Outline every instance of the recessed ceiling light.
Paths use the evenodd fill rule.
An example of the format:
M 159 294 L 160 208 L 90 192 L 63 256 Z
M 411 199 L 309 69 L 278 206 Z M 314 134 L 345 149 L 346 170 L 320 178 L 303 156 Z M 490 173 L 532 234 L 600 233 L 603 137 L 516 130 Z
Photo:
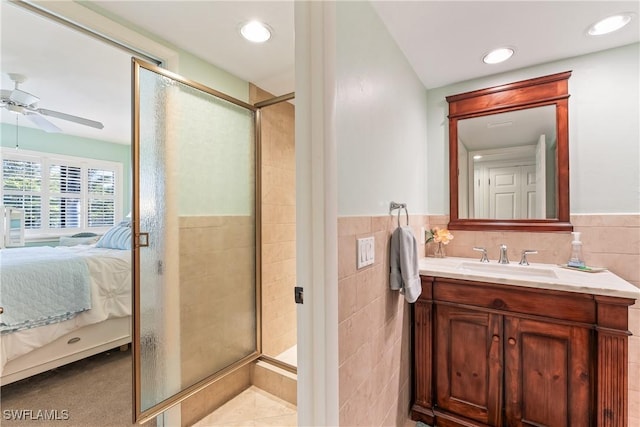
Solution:
M 597 22 L 591 26 L 588 30 L 588 35 L 602 35 L 610 33 L 619 30 L 630 22 L 633 16 L 633 13 L 622 13 L 620 14 L 612 15 Z
M 243 37 L 248 40 L 255 43 L 261 43 L 265 42 L 271 38 L 271 30 L 267 25 L 255 20 L 242 25 L 240 31 Z
M 495 64 L 500 63 L 507 60 L 514 54 L 514 50 L 511 48 L 504 47 L 502 48 L 495 49 L 488 53 L 483 57 L 483 62 L 487 64 Z

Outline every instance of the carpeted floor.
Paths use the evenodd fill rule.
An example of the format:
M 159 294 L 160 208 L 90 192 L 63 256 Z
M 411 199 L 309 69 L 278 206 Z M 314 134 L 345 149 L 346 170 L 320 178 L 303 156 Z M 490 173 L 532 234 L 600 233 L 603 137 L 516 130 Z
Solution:
M 0 424 L 4 427 L 42 426 L 79 427 L 128 427 L 132 425 L 132 384 L 131 351 L 123 351 L 115 350 L 103 353 L 2 387 L 0 397 Z M 19 421 L 11 418 L 21 415 L 28 419 Z

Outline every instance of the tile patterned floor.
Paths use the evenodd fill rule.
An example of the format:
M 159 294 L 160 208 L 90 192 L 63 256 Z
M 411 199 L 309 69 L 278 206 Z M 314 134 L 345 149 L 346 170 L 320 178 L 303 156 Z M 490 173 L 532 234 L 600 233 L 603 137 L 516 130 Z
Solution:
M 295 406 L 252 385 L 240 394 L 203 419 L 196 423 L 193 427 L 257 427 L 268 426 L 291 427 L 297 426 L 297 410 Z
M 293 366 L 297 366 L 297 345 L 295 345 L 281 353 L 275 357 L 276 359 Z

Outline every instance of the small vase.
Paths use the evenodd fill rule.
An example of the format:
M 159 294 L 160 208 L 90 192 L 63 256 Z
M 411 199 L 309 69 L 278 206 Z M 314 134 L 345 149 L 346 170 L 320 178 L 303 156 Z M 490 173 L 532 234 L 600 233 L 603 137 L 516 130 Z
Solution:
M 441 242 L 440 242 L 436 244 L 434 252 L 434 257 L 437 258 L 444 258 L 445 256 L 445 245 Z

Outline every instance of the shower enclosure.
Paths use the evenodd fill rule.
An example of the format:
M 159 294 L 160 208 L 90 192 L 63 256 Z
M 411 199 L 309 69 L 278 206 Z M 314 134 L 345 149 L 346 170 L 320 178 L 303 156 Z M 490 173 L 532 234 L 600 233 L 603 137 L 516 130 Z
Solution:
M 133 148 L 134 180 L 133 231 L 135 236 L 134 255 L 134 300 L 135 412 L 137 421 L 151 418 L 239 367 L 252 362 L 260 356 L 260 272 L 259 163 L 260 155 L 255 133 L 255 107 L 136 59 L 132 61 L 134 84 L 134 141 Z

